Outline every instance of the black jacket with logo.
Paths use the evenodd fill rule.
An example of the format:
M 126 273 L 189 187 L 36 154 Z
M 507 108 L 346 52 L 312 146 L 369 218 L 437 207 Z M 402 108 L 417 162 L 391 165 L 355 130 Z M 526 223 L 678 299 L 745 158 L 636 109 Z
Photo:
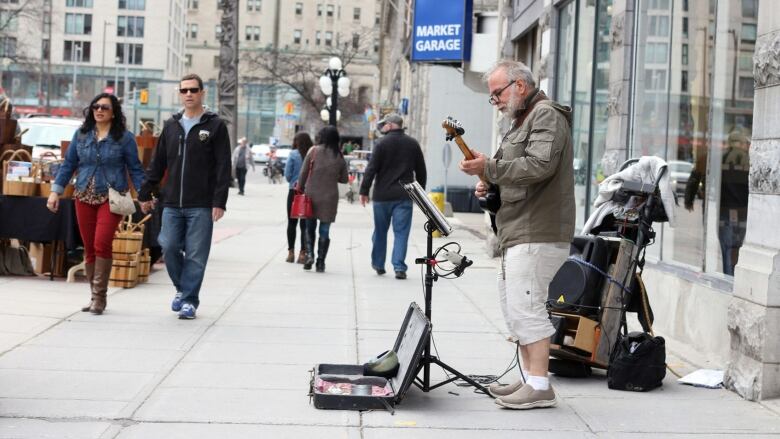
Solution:
M 152 161 L 146 172 L 146 180 L 139 192 L 138 201 L 149 201 L 153 192 L 161 195 L 163 206 L 183 208 L 210 208 L 217 207 L 225 210 L 231 178 L 231 145 L 226 123 L 214 113 L 207 111 L 201 117 L 200 121 L 191 128 L 185 140 L 185 133 L 180 121 L 183 113 L 177 113 L 165 122 L 156 147 Z M 159 186 L 167 170 L 167 181 L 160 190 Z

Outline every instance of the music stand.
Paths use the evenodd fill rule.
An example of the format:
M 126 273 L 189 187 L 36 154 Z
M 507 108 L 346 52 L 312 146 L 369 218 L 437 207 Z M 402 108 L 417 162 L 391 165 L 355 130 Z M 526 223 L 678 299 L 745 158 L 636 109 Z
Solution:
M 433 282 L 439 277 L 433 273 L 433 267 L 435 260 L 433 253 L 433 231 L 438 230 L 443 236 L 447 236 L 452 232 L 452 228 L 443 215 L 430 200 L 424 190 L 417 182 L 413 182 L 403 185 L 409 196 L 426 217 L 428 221 L 424 224 L 424 228 L 427 233 L 426 257 L 415 259 L 415 264 L 422 264 L 426 266 L 424 282 L 425 305 L 424 314 L 432 324 L 432 314 L 431 310 Z M 414 384 L 423 391 L 427 392 L 454 381 L 460 379 L 489 396 L 487 389 L 477 382 L 448 365 L 435 356 L 431 355 L 431 335 L 429 334 L 425 346 L 423 354 L 417 369 L 417 375 Z M 444 381 L 431 385 L 430 380 L 430 364 L 435 364 L 453 375 Z M 422 369 L 422 379 L 418 376 Z

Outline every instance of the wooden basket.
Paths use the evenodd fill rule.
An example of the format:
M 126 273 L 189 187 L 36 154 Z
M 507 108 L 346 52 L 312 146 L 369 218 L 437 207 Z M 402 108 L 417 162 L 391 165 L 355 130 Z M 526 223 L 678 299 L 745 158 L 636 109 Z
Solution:
M 18 159 L 32 163 L 32 157 L 26 150 L 20 149 L 9 153 L 11 154 L 6 158 L 9 152 L 8 150 L 0 157 L 0 161 L 2 161 L 2 180 L 3 194 L 11 196 L 35 196 L 39 185 L 34 182 L 8 181 L 6 178 L 8 170 L 8 162 Z
M 135 287 L 138 282 L 138 262 L 135 260 L 114 260 L 112 266 L 110 277 L 110 285 L 114 287 L 131 288 Z
M 143 250 L 143 252 L 140 256 L 138 268 L 138 282 L 141 283 L 147 282 L 150 273 L 151 257 L 148 248 Z
M 114 237 L 112 244 L 113 259 L 130 260 L 142 250 L 143 230 L 130 232 L 126 231 L 116 231 Z

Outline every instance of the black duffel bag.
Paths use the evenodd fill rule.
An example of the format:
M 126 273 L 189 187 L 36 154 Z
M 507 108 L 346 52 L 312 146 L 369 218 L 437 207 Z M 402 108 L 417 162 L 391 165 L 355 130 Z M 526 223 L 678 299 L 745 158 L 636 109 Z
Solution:
M 651 390 L 661 386 L 666 373 L 665 354 L 665 340 L 661 337 L 654 337 L 644 332 L 632 332 L 627 335 L 621 334 L 610 357 L 610 362 L 607 373 L 607 384 L 610 389 L 642 392 Z

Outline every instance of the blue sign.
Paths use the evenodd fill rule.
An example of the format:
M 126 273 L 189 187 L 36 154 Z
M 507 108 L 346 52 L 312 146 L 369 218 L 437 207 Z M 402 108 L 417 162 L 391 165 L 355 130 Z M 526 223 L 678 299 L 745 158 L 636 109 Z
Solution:
M 472 0 L 415 0 L 412 55 L 411 62 L 461 62 L 470 60 L 472 11 Z

